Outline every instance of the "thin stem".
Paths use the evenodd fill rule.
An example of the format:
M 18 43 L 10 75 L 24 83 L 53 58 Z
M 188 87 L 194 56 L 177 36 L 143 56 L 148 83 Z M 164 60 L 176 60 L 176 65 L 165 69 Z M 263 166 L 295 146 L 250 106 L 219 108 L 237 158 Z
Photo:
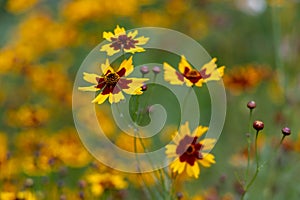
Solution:
M 259 166 L 259 160 L 257 146 L 257 140 L 259 131 L 256 132 L 255 141 L 255 155 L 256 165 L 256 169 L 255 173 L 250 181 L 247 185 L 244 190 L 244 192 L 241 199 L 244 199 L 244 197 L 248 190 L 254 182 L 258 174 L 260 169 Z
M 249 176 L 250 161 L 250 157 L 251 141 L 250 136 L 251 132 L 250 134 L 251 129 L 252 113 L 252 109 L 250 109 L 249 119 L 248 124 L 248 134 L 250 135 L 247 135 L 247 156 L 248 156 L 247 160 L 247 164 L 246 175 L 245 181 L 246 183 Z

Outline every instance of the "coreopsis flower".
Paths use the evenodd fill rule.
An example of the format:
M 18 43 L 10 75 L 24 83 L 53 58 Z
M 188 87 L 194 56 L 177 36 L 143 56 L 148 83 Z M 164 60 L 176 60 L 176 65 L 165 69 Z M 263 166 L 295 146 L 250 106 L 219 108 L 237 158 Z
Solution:
M 145 51 L 144 48 L 140 47 L 140 45 L 142 45 L 146 44 L 149 39 L 149 38 L 143 36 L 136 38 L 138 31 L 136 30 L 127 34 L 124 28 L 117 25 L 118 26 L 114 29 L 114 33 L 110 32 L 104 32 L 103 34 L 103 38 L 107 40 L 109 43 L 102 46 L 100 50 L 100 51 L 104 51 L 107 52 L 107 55 L 111 56 L 121 51 L 122 52 L 130 53 L 141 52 Z
M 203 67 L 199 70 L 192 68 L 190 64 L 189 64 L 184 56 L 181 56 L 181 60 L 178 66 L 179 72 L 167 63 L 165 61 L 164 66 L 164 79 L 171 84 L 176 85 L 183 85 L 184 83 L 189 87 L 196 85 L 195 86 L 201 87 L 203 83 L 210 81 L 216 80 L 220 80 L 224 73 L 225 66 L 224 66 L 217 68 L 217 66 L 215 63 L 217 59 L 215 58 L 214 58 L 209 62 L 202 66 Z
M 133 70 L 132 60 L 132 56 L 127 60 L 125 59 L 121 64 L 116 72 L 110 65 L 107 58 L 106 63 L 101 65 L 102 75 L 92 74 L 88 73 L 84 73 L 84 80 L 95 85 L 86 87 L 79 87 L 79 90 L 86 91 L 101 91 L 97 96 L 91 103 L 95 103 L 102 104 L 108 97 L 110 103 L 117 103 L 125 98 L 122 92 L 132 95 L 139 95 L 143 93 L 142 90 L 143 83 L 149 79 L 143 78 L 126 78 Z
M 180 174 L 186 171 L 187 175 L 192 177 L 198 178 L 200 173 L 199 164 L 205 167 L 209 167 L 215 163 L 214 154 L 208 153 L 212 148 L 216 141 L 215 139 L 209 138 L 203 139 L 199 141 L 198 139 L 208 130 L 209 127 L 199 126 L 194 130 L 192 134 L 190 132 L 189 125 L 187 121 L 184 125 L 182 125 L 173 140 L 175 144 L 170 144 L 166 146 L 166 153 L 168 157 L 174 159 L 170 165 L 172 172 Z
M 91 191 L 94 196 L 99 196 L 107 189 L 117 190 L 121 190 L 127 188 L 128 184 L 124 179 L 124 177 L 120 175 L 116 174 L 106 173 L 94 173 L 87 176 L 87 181 L 91 186 Z

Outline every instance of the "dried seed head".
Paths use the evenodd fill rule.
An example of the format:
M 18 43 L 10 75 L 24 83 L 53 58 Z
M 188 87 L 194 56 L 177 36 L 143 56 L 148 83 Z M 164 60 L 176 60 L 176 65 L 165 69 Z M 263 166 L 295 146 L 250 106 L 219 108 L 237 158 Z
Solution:
M 247 107 L 251 110 L 255 108 L 256 106 L 256 105 L 255 101 L 250 101 L 247 103 Z
M 262 130 L 264 127 L 264 123 L 261 121 L 257 120 L 253 122 L 253 128 L 258 131 Z
M 290 128 L 286 127 L 285 127 L 283 128 L 282 129 L 282 134 L 286 136 L 290 135 L 291 133 L 291 132 Z

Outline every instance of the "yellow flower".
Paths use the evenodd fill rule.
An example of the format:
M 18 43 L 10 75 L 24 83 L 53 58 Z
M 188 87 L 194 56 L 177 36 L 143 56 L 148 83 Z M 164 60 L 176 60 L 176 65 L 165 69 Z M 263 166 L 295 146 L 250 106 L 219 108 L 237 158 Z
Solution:
M 106 173 L 101 174 L 99 173 L 93 173 L 95 174 L 88 175 L 87 178 L 88 183 L 92 184 L 91 185 L 91 192 L 96 196 L 100 196 L 106 188 L 107 189 L 115 189 L 119 190 L 127 188 L 128 184 L 127 183 L 122 176 L 116 174 Z
M 109 97 L 109 101 L 112 105 L 112 103 L 117 103 L 122 100 L 125 99 L 122 91 L 128 94 L 133 95 L 138 95 L 142 94 L 142 87 L 143 83 L 149 79 L 141 78 L 124 78 L 127 76 L 133 71 L 132 56 L 127 60 L 124 60 L 121 64 L 119 68 L 116 73 L 110 65 L 107 58 L 106 63 L 101 65 L 102 76 L 95 74 L 84 73 L 84 79 L 88 82 L 95 84 L 87 87 L 80 87 L 77 89 L 84 91 L 101 91 L 99 95 L 91 102 L 101 104 Z
M 100 51 L 106 51 L 109 56 L 113 55 L 121 51 L 122 52 L 130 53 L 141 52 L 145 51 L 144 48 L 138 46 L 146 44 L 149 39 L 143 36 L 136 38 L 138 31 L 136 30 L 133 32 L 129 32 L 127 35 L 125 30 L 122 26 L 121 29 L 117 24 L 117 26 L 114 31 L 114 33 L 110 32 L 104 32 L 103 34 L 103 38 L 107 40 L 110 44 L 106 44 L 101 47 Z
M 2 191 L 4 192 L 0 192 L 0 200 L 15 200 L 16 198 L 16 196 L 14 192 L 6 192 Z
M 205 64 L 201 69 L 200 71 L 196 69 L 193 69 L 184 56 L 181 56 L 181 60 L 178 67 L 179 68 L 179 72 L 167 63 L 165 61 L 164 66 L 164 79 L 171 84 L 176 85 L 183 85 L 184 83 L 189 87 L 196 85 L 195 86 L 201 87 L 203 83 L 210 81 L 216 80 L 220 80 L 224 73 L 225 66 L 224 68 L 224 66 L 217 68 L 216 62 L 216 58 L 213 58 L 210 62 Z
M 9 0 L 7 3 L 6 8 L 9 12 L 16 13 L 14 14 L 20 13 L 29 9 L 33 7 L 38 1 L 39 0 Z
M 36 200 L 36 197 L 35 196 L 32 192 L 28 191 L 21 191 L 17 193 L 17 195 L 16 199 L 33 200 Z
M 172 170 L 172 172 L 180 174 L 186 170 L 188 176 L 198 178 L 200 173 L 200 169 L 198 164 L 200 164 L 204 167 L 209 167 L 215 163 L 214 156 L 206 151 L 210 151 L 213 147 L 216 141 L 215 139 L 209 138 L 203 139 L 198 142 L 198 138 L 200 138 L 208 129 L 208 127 L 199 126 L 194 130 L 192 134 L 190 132 L 189 125 L 187 121 L 184 125 L 182 125 L 173 140 L 175 144 L 170 144 L 166 146 L 166 153 L 169 158 L 176 158 L 172 162 L 170 166 Z
M 245 91 L 246 90 L 250 90 L 254 88 L 260 84 L 262 80 L 263 80 L 270 77 L 271 73 L 271 72 L 267 67 L 263 65 L 259 65 L 247 64 L 248 65 L 239 66 L 232 68 L 224 77 L 224 82 L 227 89 L 234 94 L 240 94 L 240 93 Z

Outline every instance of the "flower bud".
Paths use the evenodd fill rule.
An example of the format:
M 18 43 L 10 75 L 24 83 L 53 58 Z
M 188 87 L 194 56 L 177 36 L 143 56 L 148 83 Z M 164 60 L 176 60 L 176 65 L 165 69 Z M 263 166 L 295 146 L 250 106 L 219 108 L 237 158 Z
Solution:
M 147 86 L 148 85 L 144 84 L 141 86 L 142 90 L 142 91 L 146 91 L 147 90 Z
M 161 71 L 160 67 L 156 66 L 155 65 L 152 69 L 152 71 L 156 74 L 160 73 Z
M 291 134 L 291 132 L 290 128 L 286 127 L 285 127 L 283 128 L 282 129 L 282 134 L 285 136 L 287 136 Z
M 143 66 L 140 68 L 140 72 L 143 74 L 145 74 L 149 73 L 149 68 L 147 66 Z
M 255 101 L 250 101 L 247 103 L 247 107 L 251 110 L 255 108 L 256 106 L 256 105 Z
M 258 131 L 262 130 L 264 127 L 264 123 L 261 121 L 257 120 L 253 122 L 253 128 Z

